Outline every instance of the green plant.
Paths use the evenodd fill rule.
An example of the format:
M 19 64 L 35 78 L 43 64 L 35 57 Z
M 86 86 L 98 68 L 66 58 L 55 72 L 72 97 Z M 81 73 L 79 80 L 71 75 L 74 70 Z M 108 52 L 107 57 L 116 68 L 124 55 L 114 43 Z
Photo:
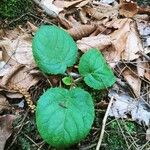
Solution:
M 74 88 L 70 90 L 67 90 L 63 88 L 52 88 L 48 90 L 40 97 L 37 106 L 36 114 L 36 118 L 37 126 L 41 135 L 45 141 L 53 146 L 58 147 L 68 147 L 68 146 L 78 142 L 84 138 L 88 133 L 92 125 L 94 118 L 94 106 L 92 98 L 89 93 L 79 88 Z
M 39 99 L 37 104 L 36 115 L 36 122 L 38 130 L 44 140 L 52 146 L 61 148 L 69 146 L 78 142 L 84 138 L 89 132 L 93 122 L 94 118 L 94 106 L 92 98 L 89 93 L 82 89 L 71 86 L 72 87 L 69 91 L 63 88 L 51 88 L 46 91 Z M 68 33 L 61 29 L 55 26 L 49 26 L 45 25 L 40 28 L 35 35 L 33 42 L 33 55 L 38 66 L 43 72 L 50 74 L 60 74 L 65 75 L 66 68 L 75 65 L 77 54 L 77 48 L 76 44 L 72 38 Z M 80 79 L 84 78 L 85 83 L 89 86 L 95 89 L 105 89 L 113 85 L 116 80 L 113 73 L 107 64 L 101 53 L 96 49 L 91 49 L 82 56 L 79 63 L 79 72 L 81 75 Z M 66 76 L 61 80 L 67 85 L 75 85 L 74 80 L 70 77 Z
M 115 83 L 116 80 L 114 75 L 113 74 L 112 70 L 110 69 L 106 63 L 106 62 L 101 53 L 96 49 L 91 49 L 83 55 L 80 60 L 79 65 L 79 71 L 80 73 L 84 78 L 85 83 L 89 86 L 95 89 L 104 89 L 111 86 Z
M 55 26 L 51 26 L 45 25 L 40 28 L 36 34 L 33 40 L 33 46 L 32 44 L 33 50 L 33 55 L 37 64 L 42 71 L 49 74 L 63 74 L 66 70 L 67 67 L 73 66 L 74 62 L 75 63 L 77 55 L 77 47 L 71 36 L 63 30 Z

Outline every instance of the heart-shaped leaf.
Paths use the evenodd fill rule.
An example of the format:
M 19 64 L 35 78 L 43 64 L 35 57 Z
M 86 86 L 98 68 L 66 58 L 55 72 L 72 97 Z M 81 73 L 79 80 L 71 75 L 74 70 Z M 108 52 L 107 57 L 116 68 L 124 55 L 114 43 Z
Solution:
M 94 118 L 94 106 L 92 98 L 89 93 L 80 88 L 76 88 L 69 90 L 68 90 L 61 88 L 51 88 L 46 91 L 40 98 L 37 105 L 36 112 L 36 122 L 39 133 L 46 142 L 55 147 L 67 147 L 78 142 L 84 138 L 85 138 L 89 131 L 90 131 Z
M 112 71 L 108 65 L 107 64 L 104 58 L 100 52 L 96 49 L 91 49 L 85 53 L 81 58 L 79 64 L 79 71 L 80 73 L 84 78 L 85 83 L 89 86 L 95 89 L 106 89 L 106 88 L 111 86 L 115 83 L 116 79 Z
M 44 72 L 50 74 L 62 74 L 65 72 L 66 68 L 71 66 L 75 63 L 77 54 L 77 48 L 76 44 L 70 35 L 62 29 L 61 29 L 56 26 L 52 26 L 44 25 L 40 27 L 36 33 L 33 39 L 32 45 L 33 55 L 36 62 L 39 68 Z

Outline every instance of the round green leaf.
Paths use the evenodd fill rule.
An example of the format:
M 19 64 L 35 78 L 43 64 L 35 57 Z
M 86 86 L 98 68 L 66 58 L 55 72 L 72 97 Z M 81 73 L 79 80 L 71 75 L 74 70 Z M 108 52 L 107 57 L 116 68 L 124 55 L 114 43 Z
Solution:
M 73 39 L 68 33 L 61 29 L 56 26 L 54 26 L 44 25 L 40 27 L 36 33 L 33 39 L 32 46 L 33 55 L 36 62 L 39 68 L 44 72 L 50 74 L 62 74 L 65 72 L 66 68 L 71 66 L 75 63 L 77 55 L 77 48 L 76 44 Z
M 73 81 L 73 78 L 69 76 L 70 77 L 64 77 L 62 80 L 65 85 L 71 85 Z
M 92 98 L 89 93 L 80 88 L 76 88 L 69 90 L 68 90 L 61 88 L 53 88 L 49 89 L 42 95 L 38 101 L 36 111 L 36 122 L 38 130 L 41 136 L 46 142 L 55 147 L 61 148 L 66 147 L 67 147 L 78 142 L 84 138 L 86 137 L 90 130 L 94 119 L 94 106 Z
M 106 88 L 111 86 L 115 83 L 116 79 L 112 71 L 108 65 L 107 64 L 104 58 L 100 52 L 96 49 L 91 49 L 84 54 L 82 56 L 79 63 L 79 71 L 80 73 L 84 78 L 85 83 L 89 86 L 95 89 L 106 89 Z

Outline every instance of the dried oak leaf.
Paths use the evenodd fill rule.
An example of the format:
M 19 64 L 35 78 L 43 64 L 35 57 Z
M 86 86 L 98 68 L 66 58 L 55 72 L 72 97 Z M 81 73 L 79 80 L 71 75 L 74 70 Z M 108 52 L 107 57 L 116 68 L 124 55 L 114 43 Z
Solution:
M 9 104 L 9 103 L 6 98 L 6 97 L 0 94 L 0 115 L 3 111 L 4 110 L 8 110 L 10 105 Z
M 66 31 L 76 40 L 78 40 L 91 34 L 96 28 L 96 26 L 92 25 L 79 25 L 81 26 L 76 26 Z
M 79 49 L 83 52 L 86 52 L 88 49 L 93 48 L 97 48 L 101 50 L 109 46 L 110 44 L 111 46 L 111 39 L 109 35 L 106 35 L 100 34 L 96 36 L 82 38 L 82 39 L 77 41 L 77 45 Z
M 132 69 L 132 72 L 131 69 L 126 69 L 122 72 L 122 76 L 123 75 L 125 79 L 128 83 L 132 89 L 135 95 L 138 97 L 140 96 L 141 84 L 141 80 L 138 76 L 136 71 Z
M 11 136 L 12 132 L 12 125 L 13 121 L 17 118 L 13 115 L 9 115 L 11 114 L 7 115 L 0 116 L 0 150 L 4 150 L 5 144 L 7 139 Z
M 127 0 L 129 1 L 125 0 L 120 0 L 120 7 L 119 11 L 120 15 L 127 17 L 132 17 L 138 13 L 138 7 L 137 2 L 136 2 L 132 0 Z

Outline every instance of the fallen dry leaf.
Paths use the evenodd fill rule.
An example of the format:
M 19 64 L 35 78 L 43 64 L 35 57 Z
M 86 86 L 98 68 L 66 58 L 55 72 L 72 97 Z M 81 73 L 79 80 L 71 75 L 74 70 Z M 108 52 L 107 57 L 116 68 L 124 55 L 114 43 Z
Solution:
M 137 2 L 136 2 L 132 0 L 120 0 L 120 7 L 119 11 L 120 15 L 130 18 L 128 17 L 132 17 L 138 13 L 138 7 Z
M 34 66 L 35 64 L 32 53 L 32 37 L 28 34 L 22 34 L 24 35 L 20 35 L 16 38 L 12 40 L 7 38 L 4 39 L 6 40 L 1 41 L 1 42 L 0 46 L 4 49 L 9 56 L 10 57 L 16 61 L 21 64 L 28 65 L 32 65 Z
M 132 89 L 135 95 L 138 97 L 140 96 L 141 86 L 141 79 L 138 77 L 137 72 L 132 69 L 132 72 L 131 70 L 127 68 L 128 69 L 125 69 L 122 73 L 123 76 Z
M 139 77 L 144 77 L 145 72 L 147 68 L 146 69 L 146 64 L 148 63 L 144 62 L 143 61 L 141 58 L 139 58 L 136 60 L 137 64 L 137 73 Z M 144 60 L 145 62 L 145 59 Z
M 134 22 L 130 23 L 130 32 L 129 30 L 128 35 L 126 43 L 124 52 L 122 54 L 122 59 L 130 61 L 138 58 L 139 57 L 139 53 L 137 52 L 143 52 L 144 50 L 143 48 L 141 39 L 140 39 L 136 29 L 136 26 Z
M 5 63 L 4 61 L 0 61 L 0 77 L 4 76 L 5 75 L 10 71 L 11 67 L 10 65 Z
M 7 139 L 11 136 L 12 132 L 12 125 L 13 121 L 17 118 L 13 115 L 2 115 L 4 116 L 0 116 L 0 150 L 4 150 L 5 144 Z
M 110 44 L 111 46 L 111 40 L 109 35 L 100 34 L 96 36 L 87 37 L 83 38 L 82 39 L 77 41 L 77 45 L 79 49 L 83 52 L 86 52 L 88 49 L 93 48 L 97 48 L 101 50 L 109 46 Z
M 80 8 L 86 5 L 93 0 L 83 0 L 83 1 L 76 5 L 76 7 Z
M 101 0 L 102 3 L 110 4 L 114 2 L 116 0 Z
M 27 27 L 28 25 L 31 31 L 32 32 L 36 32 L 38 28 L 38 27 L 31 23 L 32 22 L 27 21 Z
M 19 87 L 24 88 L 28 90 L 31 86 L 35 85 L 39 80 L 40 77 L 36 77 L 38 76 L 34 77 L 34 76 L 30 74 L 30 72 L 32 69 L 33 68 L 28 68 L 24 66 L 20 65 L 16 65 L 18 66 L 14 66 L 10 72 L 2 78 L 1 85 L 2 85 L 6 86 L 9 82 L 9 86 L 13 85 L 17 85 Z
M 150 141 L 150 129 L 149 127 L 146 131 L 146 140 L 149 141 Z
M 121 58 L 121 55 L 124 50 L 125 50 L 127 38 L 128 38 L 128 34 L 130 30 L 130 24 L 131 20 L 129 19 L 124 19 L 123 24 L 121 21 L 121 25 L 122 25 L 119 29 L 115 31 L 110 35 L 111 37 L 111 41 L 112 45 L 115 49 L 116 51 L 116 55 L 112 55 L 113 58 L 114 56 L 114 60 L 117 62 L 118 60 L 118 63 Z
M 86 13 L 82 8 L 79 12 L 79 16 L 81 20 L 82 23 L 85 24 L 88 22 L 88 18 L 86 17 Z
M 66 8 L 76 5 L 81 2 L 84 0 L 80 0 L 68 1 L 62 0 L 64 1 L 60 0 L 55 0 L 54 3 L 57 7 L 62 8 Z
M 140 99 L 136 100 L 129 95 L 128 92 L 122 90 L 118 92 L 118 91 L 112 89 L 109 94 L 110 99 L 113 96 L 115 100 L 114 99 L 113 104 L 109 112 L 109 116 L 113 116 L 117 118 L 128 118 L 128 113 L 131 116 L 132 120 L 138 122 L 139 124 L 143 124 L 149 127 L 150 123 L 149 121 L 150 119 L 150 108 L 149 104 L 148 104 L 142 99 Z
M 87 14 L 91 16 L 91 17 L 96 19 L 99 20 L 103 19 L 104 18 L 110 18 L 108 19 L 112 18 L 116 18 L 118 15 L 118 6 L 113 7 L 109 6 L 105 7 L 101 6 L 102 7 L 99 6 L 98 8 L 94 8 L 86 6 L 83 8 L 86 13 L 87 11 Z
M 146 67 L 144 76 L 145 76 L 146 79 L 150 81 L 150 64 L 148 63 L 146 63 Z
M 78 40 L 91 34 L 96 28 L 96 26 L 92 25 L 79 25 L 81 26 L 76 26 L 66 31 L 76 40 Z
M 3 111 L 4 110 L 8 110 L 10 105 L 9 104 L 9 103 L 6 98 L 6 97 L 0 94 L 0 115 Z
M 121 59 L 129 61 L 136 59 L 139 57 L 139 52 L 143 52 L 144 50 L 142 46 L 142 44 L 141 40 L 138 35 L 135 24 L 131 19 L 122 19 L 125 20 L 121 22 L 121 26 L 122 25 L 118 30 L 114 31 L 111 35 L 111 40 L 112 44 L 115 48 L 117 52 L 117 57 L 116 61 Z M 122 24 L 123 23 L 125 24 Z
M 38 1 L 40 0 L 34 0 L 34 2 L 38 5 L 50 16 L 56 18 L 58 16 L 59 12 L 60 12 L 64 9 L 57 7 L 57 6 L 53 4 L 53 0 L 44 0 Z
M 19 99 L 23 98 L 23 95 L 21 93 L 14 91 L 5 91 L 6 97 L 8 98 L 15 99 Z
M 60 14 L 57 19 L 59 20 L 57 21 L 67 29 L 69 29 L 73 27 L 73 24 L 64 17 L 64 15 Z

